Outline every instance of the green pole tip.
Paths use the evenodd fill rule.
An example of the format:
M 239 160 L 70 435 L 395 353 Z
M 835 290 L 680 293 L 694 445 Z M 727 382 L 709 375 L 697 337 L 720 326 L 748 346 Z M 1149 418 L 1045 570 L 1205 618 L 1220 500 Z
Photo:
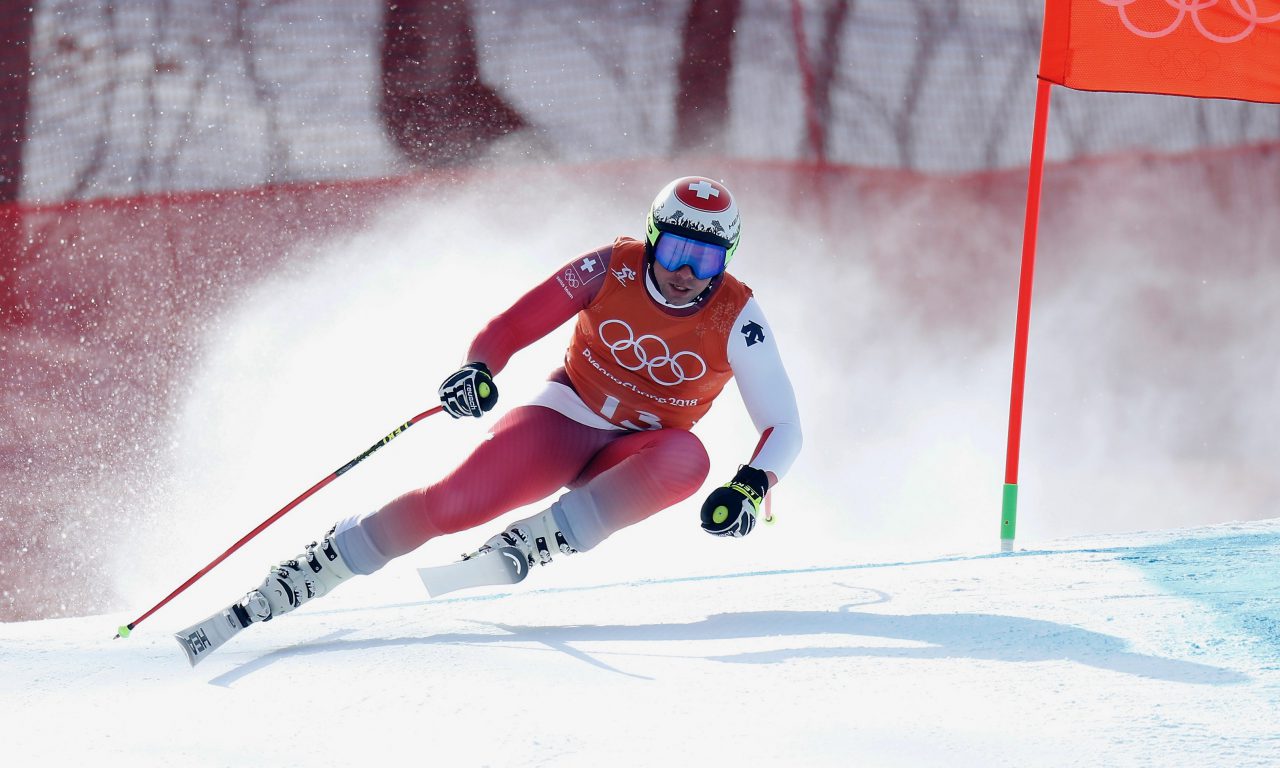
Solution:
M 1011 540 L 1015 538 L 1016 520 L 1017 516 L 1018 488 L 1017 484 L 1006 483 L 1003 488 L 1002 505 L 1001 539 L 1006 540 Z
M 130 633 L 130 628 L 126 625 L 122 625 L 118 628 L 117 635 L 118 637 L 125 638 L 129 637 Z

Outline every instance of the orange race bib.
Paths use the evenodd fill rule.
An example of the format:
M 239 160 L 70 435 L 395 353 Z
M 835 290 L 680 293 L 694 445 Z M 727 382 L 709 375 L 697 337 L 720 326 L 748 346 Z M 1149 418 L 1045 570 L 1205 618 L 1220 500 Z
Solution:
M 733 323 L 752 294 L 748 287 L 726 273 L 721 283 L 696 313 L 682 318 L 668 313 L 651 298 L 645 285 L 644 243 L 628 238 L 619 238 L 615 244 L 606 281 L 590 305 L 579 315 L 566 360 L 566 371 L 574 388 L 585 403 L 611 423 L 633 431 L 672 427 L 688 429 L 702 417 L 733 375 L 727 359 L 727 344 Z

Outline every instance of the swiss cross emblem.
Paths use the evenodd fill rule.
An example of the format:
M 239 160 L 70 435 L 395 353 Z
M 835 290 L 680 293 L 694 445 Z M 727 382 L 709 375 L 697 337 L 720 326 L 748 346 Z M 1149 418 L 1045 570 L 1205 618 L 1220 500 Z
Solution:
M 728 209 L 732 200 L 727 189 L 718 183 L 709 179 L 695 177 L 685 178 L 676 184 L 675 195 L 682 203 L 694 209 L 710 213 L 719 213 Z
M 720 192 L 706 180 L 700 180 L 696 182 L 688 185 L 688 190 L 693 193 L 700 199 L 705 200 L 714 197 L 720 197 Z
M 587 257 L 583 259 L 579 266 L 579 268 L 589 273 L 593 273 L 597 262 L 594 258 Z

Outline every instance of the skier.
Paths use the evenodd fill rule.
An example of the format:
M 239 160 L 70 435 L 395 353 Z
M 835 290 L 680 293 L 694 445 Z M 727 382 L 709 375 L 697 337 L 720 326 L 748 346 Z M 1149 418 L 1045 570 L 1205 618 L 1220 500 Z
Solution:
M 730 378 L 735 378 L 749 414 L 761 435 L 754 452 L 729 482 L 711 492 L 701 507 L 701 528 L 716 536 L 741 537 L 752 531 L 761 501 L 792 464 L 801 447 L 801 430 L 792 386 L 780 359 L 774 335 L 750 289 L 724 271 L 738 249 L 741 225 L 737 204 L 722 183 L 696 176 L 677 179 L 661 190 L 650 208 L 644 242 L 625 237 L 573 260 L 488 323 L 470 345 L 465 364 L 438 388 L 443 407 L 455 418 L 482 417 L 499 398 L 494 378 L 516 353 L 576 316 L 576 326 L 562 366 L 553 372 L 541 394 L 499 419 L 486 439 L 447 478 L 405 494 L 372 513 L 343 519 L 296 558 L 279 564 L 231 609 L 242 626 L 274 618 L 326 593 L 353 576 L 371 574 L 437 536 L 467 530 L 568 488 L 544 510 L 507 527 L 461 561 L 446 588 L 520 582 L 533 565 L 592 549 L 611 534 L 695 494 L 709 474 L 708 453 L 689 429 L 704 415 Z

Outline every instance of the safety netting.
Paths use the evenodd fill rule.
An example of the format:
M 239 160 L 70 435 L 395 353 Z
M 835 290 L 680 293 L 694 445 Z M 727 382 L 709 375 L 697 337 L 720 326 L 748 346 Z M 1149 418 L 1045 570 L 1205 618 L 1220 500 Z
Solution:
M 605 3 L 556 0 L 396 0 L 45 0 L 30 15 L 30 74 L 21 167 L 21 199 L 38 203 L 101 196 L 397 175 L 414 169 L 483 162 L 588 162 L 692 153 L 756 159 L 801 160 L 941 173 L 1015 167 L 1027 160 L 1042 7 L 1022 0 L 641 0 Z M 1063 93 L 1056 102 L 1048 156 L 1063 159 L 1135 148 L 1179 150 L 1280 138 L 1280 110 L 1262 105 L 1144 96 Z M 11 41 L 25 35 L 19 12 L 9 19 Z

